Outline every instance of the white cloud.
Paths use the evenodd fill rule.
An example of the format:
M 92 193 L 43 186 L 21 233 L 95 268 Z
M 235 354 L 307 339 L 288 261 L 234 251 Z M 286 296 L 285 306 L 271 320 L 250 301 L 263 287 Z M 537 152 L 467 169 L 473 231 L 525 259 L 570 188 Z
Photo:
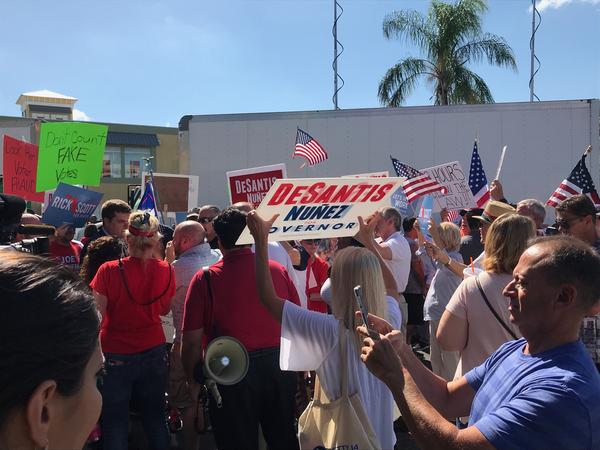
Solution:
M 86 114 L 86 113 L 82 111 L 77 109 L 73 109 L 73 120 L 78 121 L 92 121 L 91 117 Z
M 547 9 L 559 9 L 560 7 L 568 5 L 572 3 L 584 3 L 596 5 L 600 5 L 600 0 L 538 0 L 537 5 L 537 9 L 541 12 Z

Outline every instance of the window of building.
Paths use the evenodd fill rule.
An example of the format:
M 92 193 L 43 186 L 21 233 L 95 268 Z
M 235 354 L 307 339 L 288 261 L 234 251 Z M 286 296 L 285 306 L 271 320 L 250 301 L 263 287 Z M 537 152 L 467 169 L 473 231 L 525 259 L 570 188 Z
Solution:
M 112 179 L 140 179 L 142 171 L 146 170 L 146 163 L 143 158 L 153 157 L 153 149 L 148 147 L 106 146 L 104 155 L 103 172 L 103 179 L 106 181 Z M 154 168 L 153 160 L 150 160 L 153 170 Z

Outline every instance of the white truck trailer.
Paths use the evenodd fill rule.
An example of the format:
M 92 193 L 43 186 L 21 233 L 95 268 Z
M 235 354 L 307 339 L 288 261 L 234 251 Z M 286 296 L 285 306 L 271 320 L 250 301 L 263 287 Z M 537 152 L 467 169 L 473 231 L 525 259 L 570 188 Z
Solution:
M 212 203 L 225 207 L 229 200 L 225 173 L 231 170 L 286 163 L 288 178 L 318 178 L 387 170 L 394 175 L 390 155 L 418 169 L 458 160 L 468 172 L 473 143 L 476 138 L 488 181 L 494 179 L 502 147 L 508 146 L 501 177 L 506 197 L 513 202 L 530 196 L 545 202 L 556 187 L 570 172 L 589 144 L 594 148 L 587 164 L 596 185 L 599 189 L 600 140 L 599 135 L 600 100 L 592 99 L 526 103 L 386 108 L 292 112 L 184 116 L 180 122 L 181 172 L 199 176 L 198 205 Z M 314 167 L 300 168 L 303 160 L 299 158 L 292 159 L 297 127 L 307 132 L 327 150 L 330 159 Z

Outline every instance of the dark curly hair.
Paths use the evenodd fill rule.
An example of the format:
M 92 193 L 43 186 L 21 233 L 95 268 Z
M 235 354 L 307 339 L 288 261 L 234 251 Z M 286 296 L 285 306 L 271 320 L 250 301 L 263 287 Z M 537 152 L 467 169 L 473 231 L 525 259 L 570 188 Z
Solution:
M 97 239 L 91 242 L 88 247 L 87 253 L 81 266 L 80 271 L 80 275 L 84 282 L 88 285 L 93 279 L 100 266 L 106 262 L 118 259 L 123 253 L 124 246 L 123 241 L 117 238 L 109 236 L 105 236 Z

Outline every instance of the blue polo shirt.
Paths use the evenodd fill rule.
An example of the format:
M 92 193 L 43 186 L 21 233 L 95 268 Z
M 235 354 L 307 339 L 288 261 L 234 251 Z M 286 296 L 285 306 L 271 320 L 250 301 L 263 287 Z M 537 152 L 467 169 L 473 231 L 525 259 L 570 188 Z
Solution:
M 475 425 L 496 449 L 520 449 L 541 450 L 554 449 L 569 450 L 600 449 L 600 376 L 589 355 L 581 341 L 571 343 L 534 355 L 524 355 L 525 338 L 504 344 L 482 364 L 465 375 L 467 381 L 476 392 L 471 409 L 469 425 Z

